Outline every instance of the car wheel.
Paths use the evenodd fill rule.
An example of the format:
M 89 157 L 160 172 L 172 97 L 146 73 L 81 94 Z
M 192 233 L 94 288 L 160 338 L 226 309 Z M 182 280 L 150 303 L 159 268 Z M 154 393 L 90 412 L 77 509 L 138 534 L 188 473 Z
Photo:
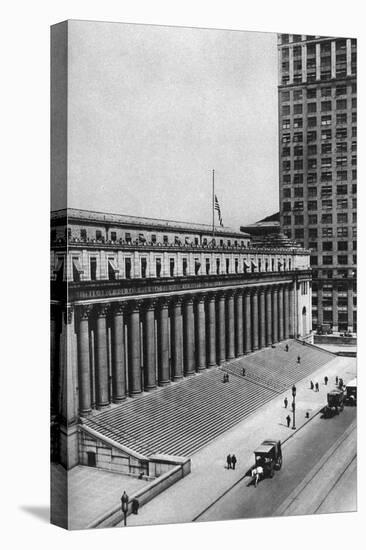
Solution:
M 279 471 L 282 467 L 282 457 L 279 457 L 277 464 L 277 468 Z

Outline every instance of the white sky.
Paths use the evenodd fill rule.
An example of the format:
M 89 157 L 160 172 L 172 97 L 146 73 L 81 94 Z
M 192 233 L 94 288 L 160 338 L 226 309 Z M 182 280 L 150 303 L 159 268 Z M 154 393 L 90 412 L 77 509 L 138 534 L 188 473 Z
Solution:
M 276 34 L 270 33 L 213 30 L 98 22 L 72 21 L 69 25 L 69 95 L 68 206 L 108 212 L 209 223 L 212 218 L 211 185 L 213 167 L 216 174 L 216 191 L 220 204 L 224 225 L 237 227 L 241 224 L 253 222 L 278 210 L 277 65 Z

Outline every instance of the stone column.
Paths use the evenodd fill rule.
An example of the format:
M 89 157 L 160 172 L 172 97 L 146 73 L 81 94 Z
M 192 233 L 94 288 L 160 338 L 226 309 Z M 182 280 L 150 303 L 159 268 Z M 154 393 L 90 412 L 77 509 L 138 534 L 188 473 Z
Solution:
M 230 360 L 235 357 L 235 332 L 234 301 L 234 294 L 232 290 L 227 293 L 227 300 L 226 304 L 227 308 L 227 327 L 226 331 L 227 351 L 227 359 Z
M 164 298 L 159 300 L 158 311 L 158 382 L 160 386 L 165 386 L 170 383 L 169 360 L 169 346 L 168 323 L 168 301 Z
M 235 294 L 235 349 L 237 358 L 243 355 L 243 296 L 243 290 L 238 290 Z
M 121 302 L 115 305 L 113 309 L 112 340 L 112 396 L 113 402 L 117 404 L 122 402 L 126 397 L 125 361 L 124 330 L 124 319 L 123 315 L 125 308 L 125 304 Z
M 268 346 L 272 345 L 272 296 L 271 287 L 266 287 L 266 345 Z
M 259 292 L 259 348 L 262 348 L 266 346 L 266 319 L 265 296 L 265 288 L 260 286 L 258 290 Z
M 351 281 L 347 290 L 347 310 L 348 324 L 347 329 L 352 332 L 354 331 L 353 318 L 353 285 Z
M 197 370 L 202 371 L 206 369 L 206 336 L 205 301 L 205 295 L 200 293 L 197 297 L 196 326 L 196 334 L 197 364 Z
M 284 286 L 280 285 L 278 291 L 278 311 L 279 331 L 279 341 L 282 341 L 284 338 L 284 323 L 283 292 L 283 287 Z
M 213 293 L 209 293 L 207 300 L 207 330 L 208 352 L 208 366 L 212 367 L 216 365 L 216 295 Z
M 183 378 L 183 332 L 182 309 L 182 296 L 174 297 L 172 302 L 171 325 L 172 368 L 172 372 L 173 382 Z
M 258 334 L 259 330 L 258 321 L 258 290 L 257 288 L 253 288 L 252 293 L 252 301 L 251 299 L 252 305 L 252 347 L 253 351 L 257 350 L 258 348 Z
M 251 303 L 250 290 L 246 288 L 244 298 L 244 304 L 245 326 L 245 334 L 244 353 L 247 354 L 251 352 L 252 350 L 251 327 Z
M 137 300 L 130 302 L 130 309 L 128 329 L 128 349 L 129 371 L 129 392 L 131 396 L 136 395 L 141 393 L 141 375 L 140 342 L 140 313 L 141 301 Z
M 195 361 L 194 338 L 194 321 L 193 300 L 193 296 L 189 296 L 185 299 L 184 306 L 184 323 L 183 327 L 184 335 L 184 372 L 185 376 L 190 376 L 195 374 Z
M 284 289 L 284 339 L 288 339 L 289 337 L 289 286 L 285 284 Z
M 278 317 L 278 290 L 277 286 L 273 286 L 272 291 L 272 335 L 273 343 L 277 343 L 278 341 L 279 334 Z
M 155 314 L 156 300 L 147 300 L 144 304 L 144 322 L 143 333 L 144 367 L 144 387 L 145 391 L 153 391 L 156 387 L 156 376 L 155 353 Z
M 338 332 L 339 317 L 338 316 L 338 295 L 337 288 L 333 286 L 332 291 L 332 305 L 333 309 L 332 314 L 332 328 L 334 332 Z M 312 309 L 311 312 L 312 314 Z M 348 324 L 349 326 L 349 321 Z
M 289 293 L 289 337 L 294 339 L 295 335 L 295 294 L 294 283 L 291 283 Z
M 220 292 L 218 299 L 218 321 L 217 328 L 218 350 L 218 358 L 219 364 L 223 364 L 226 359 L 226 334 L 225 311 L 225 292 Z
M 108 373 L 107 342 L 107 337 L 106 318 L 109 307 L 109 304 L 99 304 L 96 309 L 97 318 L 96 325 L 97 347 L 97 363 L 96 368 L 97 390 L 97 408 L 100 409 L 107 407 L 109 404 L 109 397 L 108 384 L 109 380 Z

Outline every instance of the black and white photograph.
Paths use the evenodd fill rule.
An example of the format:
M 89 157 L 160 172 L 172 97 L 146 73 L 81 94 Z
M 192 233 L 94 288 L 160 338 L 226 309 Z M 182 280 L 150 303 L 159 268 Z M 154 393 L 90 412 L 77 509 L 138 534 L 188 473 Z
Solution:
M 2 352 L 2 538 L 6 547 L 63 549 L 117 547 L 158 550 L 289 547 L 295 550 L 318 550 L 359 543 L 364 509 L 363 348 L 363 255 L 357 252 L 364 235 L 364 221 L 357 211 L 364 201 L 362 154 L 363 138 L 364 45 L 361 4 L 339 0 L 298 4 L 285 0 L 261 3 L 147 0 L 25 2 L 17 0 L 3 8 L 3 153 Z
M 75 529 L 212 521 L 356 511 L 357 311 L 357 40 L 351 37 L 236 31 L 92 21 L 68 20 L 51 27 L 51 519 L 54 524 Z

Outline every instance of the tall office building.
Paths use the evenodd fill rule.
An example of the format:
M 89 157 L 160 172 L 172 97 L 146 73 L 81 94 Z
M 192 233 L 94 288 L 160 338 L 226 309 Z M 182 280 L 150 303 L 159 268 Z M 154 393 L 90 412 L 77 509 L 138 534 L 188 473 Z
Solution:
M 324 324 L 330 324 L 334 331 L 357 331 L 356 303 L 357 227 L 357 128 L 356 39 L 283 34 L 278 36 L 279 78 L 278 94 L 279 102 L 279 137 L 280 221 L 282 232 L 311 250 L 311 263 L 313 272 L 312 303 L 313 329 Z

